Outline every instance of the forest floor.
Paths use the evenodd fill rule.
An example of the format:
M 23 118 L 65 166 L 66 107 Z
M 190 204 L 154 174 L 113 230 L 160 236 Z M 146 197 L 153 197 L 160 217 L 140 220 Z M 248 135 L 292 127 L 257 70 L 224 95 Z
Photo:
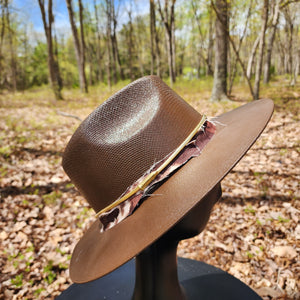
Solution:
M 74 118 L 63 116 L 62 112 L 84 119 L 90 112 L 113 92 L 121 87 L 117 85 L 112 92 L 102 87 L 91 89 L 90 94 L 85 96 L 73 91 L 64 91 L 64 101 L 55 102 L 48 90 L 38 89 L 23 93 L 0 93 L 0 295 L 0 299 L 53 299 L 71 284 L 68 271 L 68 266 L 72 251 L 76 243 L 93 220 L 93 212 L 65 174 L 61 166 L 61 157 L 68 140 L 81 121 Z M 177 255 L 206 262 L 226 271 L 243 281 L 265 299 L 300 299 L 300 212 L 299 183 L 300 175 L 299 146 L 300 130 L 299 122 L 300 100 L 300 86 L 289 87 L 287 80 L 274 81 L 268 86 L 262 87 L 261 96 L 272 98 L 275 102 L 275 111 L 271 120 L 266 129 L 254 145 L 240 162 L 222 182 L 223 197 L 215 206 L 206 229 L 198 236 L 180 243 Z M 217 115 L 246 103 L 250 100 L 245 87 L 241 85 L 233 89 L 234 101 L 218 103 L 209 102 L 210 86 L 203 82 L 196 81 L 177 84 L 174 88 L 185 99 L 201 112 L 211 116 Z

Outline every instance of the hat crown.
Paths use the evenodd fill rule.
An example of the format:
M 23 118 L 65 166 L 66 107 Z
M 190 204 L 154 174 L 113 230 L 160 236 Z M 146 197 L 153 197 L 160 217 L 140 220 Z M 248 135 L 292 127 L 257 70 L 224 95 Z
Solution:
M 63 167 L 71 179 L 93 208 L 98 211 L 115 201 L 127 188 L 139 178 L 155 163 L 177 148 L 199 122 L 202 116 L 189 105 L 162 81 L 158 76 L 148 76 L 135 81 L 111 97 L 91 113 L 80 125 L 72 137 L 66 148 L 63 158 Z

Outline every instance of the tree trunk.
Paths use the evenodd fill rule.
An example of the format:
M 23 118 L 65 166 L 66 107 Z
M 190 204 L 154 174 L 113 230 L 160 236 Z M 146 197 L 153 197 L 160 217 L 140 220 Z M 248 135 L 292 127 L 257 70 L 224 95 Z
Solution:
M 197 75 L 197 79 L 199 79 L 201 75 L 201 57 L 202 59 L 200 48 L 197 52 L 196 66 L 197 72 L 196 77 Z M 192 77 L 192 74 L 191 75 Z
M 211 9 L 209 11 L 209 25 L 208 42 L 208 47 L 207 60 L 206 65 L 207 63 L 207 69 L 206 73 L 208 76 L 212 76 L 213 74 L 212 60 L 213 58 L 212 51 L 214 43 L 213 38 L 213 15 Z
M 113 83 L 116 84 L 117 82 L 117 65 L 116 52 L 115 45 L 113 40 L 113 36 L 112 35 L 110 41 L 111 41 L 112 57 L 112 67 L 113 79 Z
M 251 53 L 248 60 L 247 71 L 247 78 L 250 79 L 251 79 L 252 73 L 253 64 L 256 52 L 257 49 L 259 44 L 260 38 L 260 36 L 258 36 L 255 41 L 252 48 Z
M 63 87 L 63 83 L 59 66 L 58 55 L 58 46 L 56 34 L 54 34 L 54 65 L 55 81 L 56 81 L 58 85 L 59 91 L 61 91 Z
M 155 38 L 154 34 L 155 28 L 155 7 L 154 0 L 150 0 L 150 37 L 151 55 L 151 75 L 155 74 L 154 73 L 154 69 L 155 53 L 154 48 Z
M 97 63 L 98 61 L 97 70 L 97 78 L 99 82 L 102 82 L 102 63 L 101 44 L 101 38 L 99 28 L 99 20 L 97 7 L 96 2 L 96 0 L 94 0 L 94 6 L 96 25 L 96 32 L 97 38 L 96 49 Z
M 133 41 L 133 31 L 131 9 L 128 11 L 129 21 L 129 26 L 128 41 L 128 45 L 129 67 L 129 75 L 132 82 L 134 80 L 133 63 L 133 46 L 134 48 Z
M 117 82 L 117 51 L 115 39 L 116 39 L 115 34 L 115 29 L 117 21 L 116 22 L 115 16 L 114 1 L 112 0 L 108 0 L 107 3 L 107 10 L 109 15 L 108 19 L 110 31 L 110 35 L 109 39 L 111 44 L 111 54 L 112 62 L 111 60 L 112 73 L 113 81 L 115 85 Z
M 215 24 L 216 31 L 215 52 L 215 62 L 214 81 L 211 99 L 213 101 L 228 100 L 227 95 L 227 67 L 228 45 L 229 24 L 228 19 L 228 4 L 227 0 L 216 0 L 215 5 L 217 16 Z
M 169 2 L 165 0 L 164 7 L 164 13 L 161 8 L 160 0 L 158 0 L 159 7 L 158 7 L 161 18 L 165 28 L 165 34 L 167 45 L 168 60 L 169 70 L 169 74 L 171 83 L 171 87 L 176 80 L 176 71 L 175 50 L 175 13 L 174 15 L 175 9 L 175 4 L 176 0 L 172 0 L 170 5 L 169 6 Z
M 11 58 L 10 62 L 11 64 L 11 73 L 12 89 L 14 93 L 17 89 L 17 75 L 16 62 L 16 58 L 15 51 L 13 43 L 13 35 L 12 37 L 13 32 L 10 26 L 10 14 L 8 5 L 8 1 L 5 1 L 6 15 L 7 24 L 8 30 L 8 35 Z
M 87 47 L 87 51 L 86 51 L 89 69 L 89 76 L 88 80 L 89 82 L 89 86 L 91 86 L 98 80 L 98 76 L 95 81 L 94 75 L 95 73 L 97 77 L 97 66 L 95 63 L 95 62 L 94 58 L 97 57 L 97 52 L 95 48 L 96 46 L 97 48 L 97 39 L 95 35 L 92 31 L 88 36 L 87 42 L 86 42 L 88 46 Z M 90 23 L 92 23 L 92 21 L 90 17 L 88 21 Z M 96 72 L 95 70 L 96 68 Z
M 156 75 L 160 77 L 161 77 L 161 66 L 160 59 L 161 53 L 160 54 L 159 42 L 160 44 L 159 38 L 156 27 L 156 21 L 155 10 L 155 6 L 154 8 L 154 29 L 153 27 L 154 31 L 155 49 L 156 67 Z
M 141 56 L 140 54 L 138 58 L 140 73 L 142 78 L 144 75 L 145 77 L 145 74 L 143 62 L 142 58 L 143 54 L 141 52 Z
M 47 42 L 47 50 L 48 56 L 47 61 L 48 65 L 49 75 L 51 86 L 57 100 L 59 100 L 63 99 L 61 93 L 62 86 L 62 82 L 59 74 L 58 73 L 59 71 L 58 62 L 56 62 L 54 55 L 53 47 L 52 28 L 52 23 L 54 22 L 54 18 L 52 10 L 52 0 L 48 0 L 48 20 L 46 19 L 46 15 L 45 4 L 43 0 L 38 0 L 42 16 L 43 24 Z
M 281 36 L 280 31 L 277 31 L 278 49 L 280 59 L 279 60 L 279 64 L 278 71 L 279 75 L 281 75 L 285 74 L 285 45 L 282 41 L 282 40 Z
M 195 20 L 196 20 L 198 30 L 200 39 L 199 40 L 200 47 L 199 45 L 197 53 L 206 65 L 206 75 L 209 76 L 213 75 L 212 65 L 212 61 L 213 35 L 213 28 L 212 21 L 213 23 L 212 12 L 212 5 L 208 8 L 209 16 L 208 42 L 208 47 L 204 46 L 207 42 L 207 40 L 203 33 L 202 29 L 201 18 L 201 13 L 199 16 L 198 12 L 198 8 L 196 5 L 199 1 L 192 0 L 191 3 Z M 197 70 L 198 76 L 200 75 L 199 68 Z M 199 61 L 200 63 L 200 58 L 198 61 L 198 67 L 200 66 Z
M 295 68 L 293 74 L 294 76 L 293 81 L 294 85 L 296 85 L 298 74 L 299 76 L 300 68 L 300 49 L 298 46 L 296 61 Z
M 118 16 L 115 11 L 114 2 L 113 0 L 112 3 L 112 20 L 113 24 L 112 41 L 113 47 L 112 47 L 114 51 L 113 53 L 114 55 L 114 59 L 117 65 L 118 70 L 121 80 L 124 80 L 124 74 L 121 62 L 119 50 L 118 46 L 116 30 L 117 28 L 117 22 Z
M 173 63 L 173 59 L 172 42 L 171 31 L 167 30 L 165 32 L 165 36 L 167 44 L 168 60 L 169 71 L 169 75 L 171 83 L 171 87 L 175 81 L 174 74 Z
M 281 2 L 281 0 L 276 0 L 271 27 L 270 29 L 267 47 L 267 51 L 265 64 L 264 71 L 264 82 L 265 84 L 269 83 L 270 77 L 270 71 L 272 52 L 273 46 L 275 38 L 275 35 L 279 19 L 279 6 Z
M 85 91 L 83 92 L 88 93 L 88 88 L 86 76 L 85 71 L 85 52 L 86 48 L 84 36 L 83 17 L 83 8 L 82 1 L 80 0 L 78 0 L 79 10 L 80 31 L 81 46 L 80 57 L 80 75 L 82 83 L 82 91 Z
M 254 95 L 252 85 L 250 80 L 246 75 L 246 69 L 244 64 L 243 61 L 242 61 L 236 46 L 233 40 L 229 34 L 229 31 L 226 31 L 227 37 L 230 43 L 238 61 L 239 62 L 243 72 L 244 77 L 245 77 L 249 87 L 250 92 L 253 98 L 254 98 Z M 213 9 L 216 13 L 218 19 L 220 19 L 220 15 L 218 13 L 215 5 L 211 1 Z
M 175 0 L 173 5 L 171 5 L 171 14 L 170 18 L 171 28 L 171 34 L 172 52 L 172 61 L 173 77 L 173 82 L 177 81 L 176 80 L 177 73 L 176 62 L 176 50 L 175 33 Z
M 118 71 L 120 75 L 121 80 L 124 80 L 124 74 L 121 62 L 120 54 L 118 45 L 116 32 L 114 30 L 113 38 L 114 50 L 115 50 L 114 54 L 114 58 L 117 64 Z
M 25 90 L 28 86 L 27 81 L 28 83 L 27 73 L 26 75 L 27 64 L 29 56 L 28 41 L 27 29 L 27 25 L 26 24 L 24 30 L 24 34 L 22 37 L 22 44 L 24 52 L 24 56 L 23 63 L 21 66 L 20 71 L 20 77 L 21 81 L 20 83 L 20 87 L 24 93 Z M 1 65 L 0 68 L 1 70 Z M 1 83 L 1 79 L 0 81 Z
M 5 12 L 4 8 L 5 8 L 4 4 L 0 3 L 2 4 L 1 9 L 1 18 L 2 22 L 1 26 L 0 41 L 0 88 L 2 84 L 2 70 L 3 72 L 2 65 L 3 58 L 2 53 L 2 49 L 4 37 L 5 31 Z
M 183 44 L 180 47 L 180 53 L 178 55 L 179 59 L 178 68 L 178 73 L 181 77 L 183 74 L 184 62 L 184 58 L 186 46 L 187 45 Z
M 244 37 L 245 37 L 248 26 L 248 22 L 251 15 L 252 5 L 252 0 L 251 0 L 249 6 L 247 16 L 245 23 L 244 29 L 242 34 L 240 37 L 237 49 L 237 52 L 239 55 L 240 51 Z M 230 74 L 230 80 L 229 85 L 228 94 L 231 95 L 234 79 L 235 79 L 237 71 L 237 62 L 238 60 L 236 56 L 235 59 L 232 65 L 232 71 L 228 74 Z
M 114 0 L 109 0 L 110 2 L 109 6 L 110 10 L 110 27 L 112 28 L 111 33 L 111 38 L 110 36 L 112 55 L 112 62 L 113 80 L 114 84 L 118 83 L 117 82 L 117 62 L 115 45 L 114 40 L 115 23 L 114 12 Z
M 105 1 L 106 5 L 106 15 L 107 19 L 106 36 L 106 44 L 107 62 L 106 66 L 107 72 L 107 82 L 109 87 L 111 87 L 111 17 L 112 19 L 111 12 L 111 1 L 109 0 L 107 0 Z
M 79 79 L 80 87 L 81 91 L 87 93 L 88 91 L 86 76 L 85 71 L 85 47 L 84 42 L 83 21 L 83 8 L 81 0 L 78 0 L 79 8 L 80 25 L 81 33 L 81 42 L 80 42 L 77 29 L 74 18 L 74 13 L 72 5 L 72 0 L 66 0 L 72 32 L 75 51 L 77 62 L 79 75 Z
M 267 27 L 268 15 L 268 8 L 269 2 L 268 0 L 264 0 L 263 10 L 262 17 L 262 24 L 260 38 L 258 55 L 256 69 L 255 77 L 254 90 L 254 98 L 255 100 L 259 99 L 260 80 L 262 68 L 263 57 L 265 42 L 265 32 Z
M 285 27 L 287 43 L 286 42 L 287 52 L 287 70 L 290 75 L 290 84 L 292 87 L 295 83 L 294 80 L 294 76 L 293 51 L 293 38 L 294 32 L 295 14 L 291 11 L 289 6 L 285 6 L 283 12 L 284 10 L 284 15 L 286 20 L 286 24 Z

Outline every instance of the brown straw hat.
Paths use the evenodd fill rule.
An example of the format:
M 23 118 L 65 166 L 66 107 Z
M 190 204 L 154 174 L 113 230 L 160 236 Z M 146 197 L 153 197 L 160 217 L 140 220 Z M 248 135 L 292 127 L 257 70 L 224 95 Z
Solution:
M 189 137 L 200 124 L 200 135 L 207 137 L 210 123 L 156 76 L 148 76 L 133 82 L 111 97 L 88 116 L 77 129 L 67 146 L 63 158 L 63 168 L 97 214 L 104 209 L 106 214 L 113 202 L 113 207 L 121 204 L 114 202 L 122 197 L 128 188 L 146 174 L 143 186 L 151 185 L 152 167 L 180 147 L 185 140 L 184 149 L 191 144 Z M 73 282 L 82 283 L 96 279 L 114 270 L 135 256 L 166 232 L 189 212 L 235 165 L 252 145 L 268 123 L 273 111 L 273 102 L 267 98 L 249 103 L 215 118 L 211 122 L 215 128 L 214 134 L 206 141 L 207 145 L 201 148 L 201 154 L 188 160 L 168 178 L 164 179 L 145 195 L 138 208 L 122 221 L 111 228 L 104 231 L 98 218 L 79 241 L 73 253 L 70 266 L 70 275 Z

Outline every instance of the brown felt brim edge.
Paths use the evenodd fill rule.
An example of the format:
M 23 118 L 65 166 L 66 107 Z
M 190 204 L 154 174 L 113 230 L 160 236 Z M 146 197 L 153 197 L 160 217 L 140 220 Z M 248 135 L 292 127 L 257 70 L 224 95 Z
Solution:
M 108 231 L 100 233 L 98 220 L 93 223 L 77 244 L 72 255 L 70 266 L 70 276 L 73 282 L 80 283 L 88 282 L 108 274 L 134 257 L 151 244 L 178 222 L 219 182 L 223 179 L 245 154 L 262 132 L 270 119 L 273 111 L 274 105 L 271 99 L 264 99 L 252 102 L 226 113 L 216 118 L 217 130 L 215 135 L 205 148 L 199 157 L 192 159 L 157 190 L 154 196 L 148 198 L 135 213 Z

